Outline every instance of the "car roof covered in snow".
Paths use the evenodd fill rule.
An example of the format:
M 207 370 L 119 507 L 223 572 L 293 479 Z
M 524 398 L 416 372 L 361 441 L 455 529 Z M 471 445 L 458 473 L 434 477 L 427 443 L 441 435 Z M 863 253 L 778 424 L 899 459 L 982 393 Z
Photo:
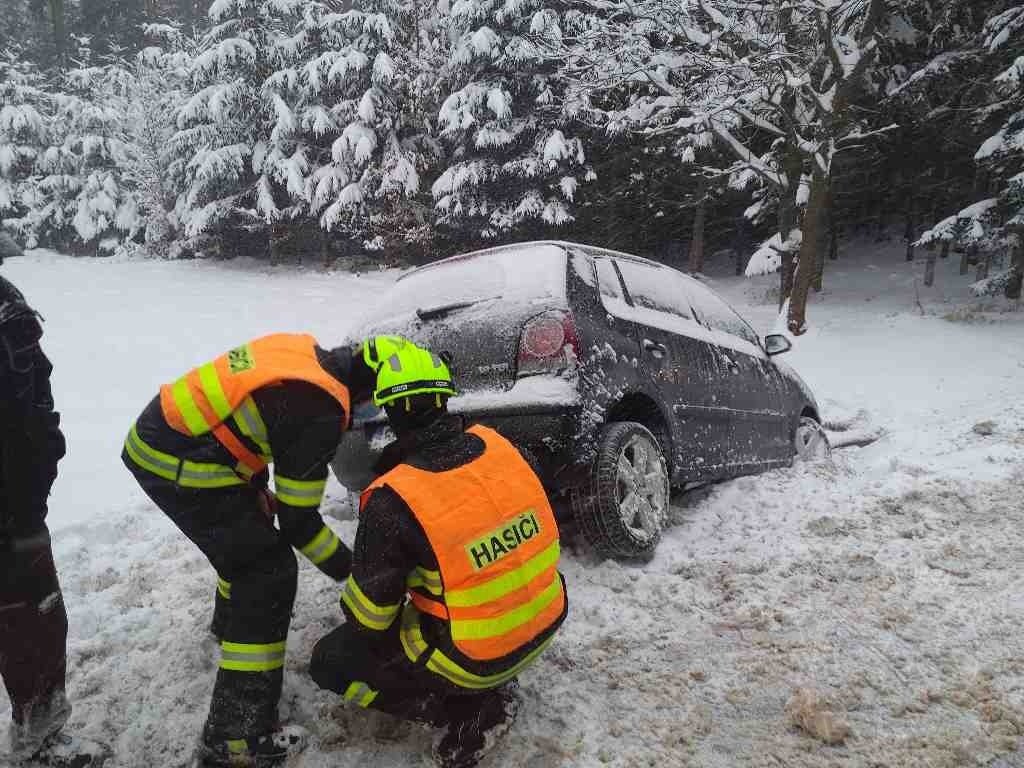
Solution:
M 456 263 L 481 256 L 494 255 L 546 246 L 553 246 L 565 249 L 582 249 L 589 254 L 626 259 L 648 264 L 657 267 L 669 268 L 664 264 L 632 254 L 584 243 L 556 240 L 536 240 L 513 243 L 457 254 L 417 268 L 406 273 L 400 277 L 399 281 L 419 273 L 441 267 L 447 264 Z

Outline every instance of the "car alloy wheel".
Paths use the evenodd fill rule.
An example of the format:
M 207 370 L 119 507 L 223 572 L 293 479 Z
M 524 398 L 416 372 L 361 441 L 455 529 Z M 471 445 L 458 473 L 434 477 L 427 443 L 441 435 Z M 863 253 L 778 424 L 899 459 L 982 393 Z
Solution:
M 602 555 L 615 558 L 646 558 L 651 556 L 658 544 L 669 508 L 669 470 L 660 441 L 642 424 L 634 422 L 615 422 L 602 427 L 588 478 L 582 485 L 572 490 L 571 501 L 575 518 L 585 538 Z
M 669 495 L 669 481 L 660 450 L 651 437 L 635 433 L 622 448 L 617 463 L 617 499 L 622 522 L 638 540 L 648 540 L 659 535 L 666 515 Z
M 831 447 L 826 433 L 820 423 L 810 416 L 802 416 L 795 432 L 794 443 L 796 459 L 802 461 L 817 461 L 829 458 L 831 454 Z

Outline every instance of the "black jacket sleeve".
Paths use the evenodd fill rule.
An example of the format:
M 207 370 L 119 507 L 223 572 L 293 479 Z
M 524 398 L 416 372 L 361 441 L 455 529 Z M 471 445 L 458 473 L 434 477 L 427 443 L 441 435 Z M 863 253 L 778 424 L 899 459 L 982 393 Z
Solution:
M 425 535 L 405 503 L 395 492 L 386 486 L 373 491 L 361 512 L 353 549 L 352 571 L 342 593 L 342 608 L 349 623 L 357 630 L 369 633 L 375 633 L 384 631 L 397 619 L 404 601 L 408 576 L 418 564 L 431 562 L 433 556 L 424 551 L 427 547 Z
M 44 526 L 47 498 L 57 474 L 57 463 L 65 453 L 65 441 L 59 427 L 59 414 L 55 411 L 50 382 L 52 366 L 40 346 L 42 329 L 37 315 L 31 311 L 11 284 L 0 278 L 0 423 L 3 427 L 0 431 L 0 537 L 32 535 Z
M 279 527 L 286 539 L 324 573 L 337 581 L 342 581 L 349 573 L 351 555 L 347 547 L 325 523 L 319 511 L 328 475 L 328 467 L 341 439 L 345 414 L 339 403 L 317 387 L 301 382 L 289 382 L 280 386 L 261 390 L 254 394 L 254 400 L 267 428 L 267 434 L 274 462 L 274 482 Z

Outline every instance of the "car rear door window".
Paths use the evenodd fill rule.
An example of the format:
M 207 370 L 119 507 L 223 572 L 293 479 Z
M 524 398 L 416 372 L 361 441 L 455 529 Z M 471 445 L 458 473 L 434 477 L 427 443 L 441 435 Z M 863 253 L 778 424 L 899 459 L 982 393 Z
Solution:
M 633 303 L 638 307 L 667 313 L 686 319 L 693 319 L 684 288 L 679 279 L 682 276 L 667 268 L 661 268 L 620 258 L 617 262 Z
M 595 259 L 599 288 L 602 298 L 624 301 L 624 297 L 620 280 L 613 264 L 609 259 L 603 258 Z

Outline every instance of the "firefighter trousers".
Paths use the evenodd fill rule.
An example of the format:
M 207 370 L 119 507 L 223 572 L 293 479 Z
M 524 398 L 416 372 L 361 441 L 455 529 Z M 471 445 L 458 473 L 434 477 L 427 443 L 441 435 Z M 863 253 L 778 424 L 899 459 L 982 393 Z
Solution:
M 248 485 L 217 489 L 185 488 L 125 462 L 149 497 L 205 555 L 218 574 L 213 627 L 221 643 L 221 658 L 203 737 L 209 743 L 231 739 L 250 739 L 271 731 L 277 724 L 277 707 L 282 688 L 285 647 L 297 583 L 297 562 L 291 547 L 259 508 L 258 492 Z
M 48 529 L 44 526 L 34 534 L 0 541 L 0 622 L 0 672 L 12 703 L 12 716 L 16 724 L 31 727 L 34 720 L 49 717 L 53 709 L 68 709 L 64 698 L 68 620 L 53 559 Z
M 402 648 L 399 635 L 400 621 L 395 621 L 389 629 L 373 635 L 344 623 L 319 640 L 314 649 L 310 664 L 310 675 L 321 688 L 337 692 L 352 704 L 385 712 L 396 717 L 436 727 L 441 727 L 464 718 L 466 713 L 478 711 L 480 699 L 493 695 L 490 691 L 471 691 L 457 686 L 410 661 Z

